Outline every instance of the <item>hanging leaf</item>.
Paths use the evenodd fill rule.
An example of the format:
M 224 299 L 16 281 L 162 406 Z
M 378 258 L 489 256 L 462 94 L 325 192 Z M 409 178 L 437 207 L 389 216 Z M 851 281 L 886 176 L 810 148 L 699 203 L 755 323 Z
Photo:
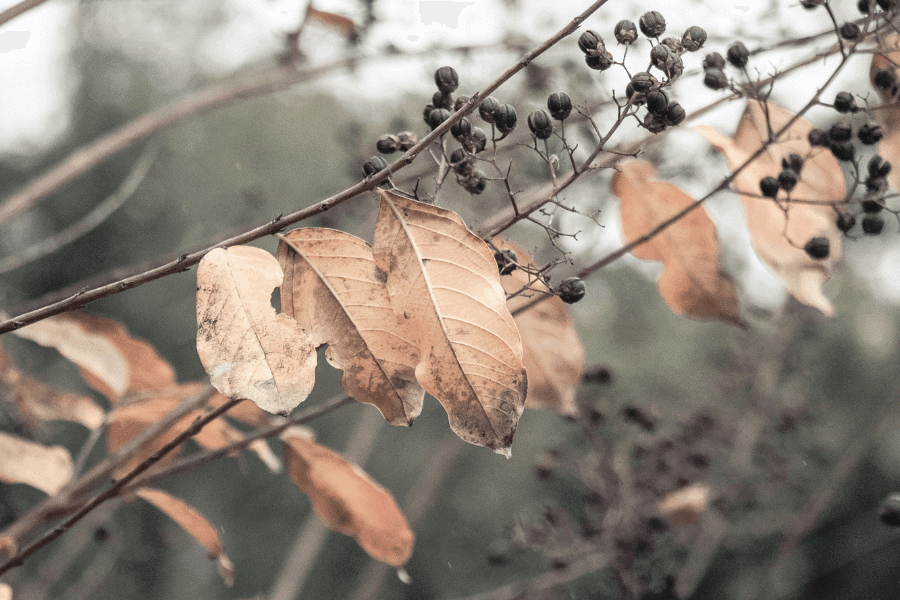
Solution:
M 14 364 L 6 352 L 0 346 L 0 387 L 3 391 L 7 400 L 13 403 L 24 421 L 30 426 L 36 421 L 62 420 L 79 423 L 90 429 L 96 429 L 104 423 L 106 413 L 91 398 L 80 394 L 62 392 L 44 384 L 20 371 Z
M 663 262 L 664 269 L 657 283 L 662 298 L 675 314 L 700 319 L 714 318 L 736 325 L 742 325 L 736 291 L 731 280 L 721 269 L 719 263 L 720 246 L 714 224 L 703 209 L 699 208 L 691 212 L 645 243 L 634 248 L 631 253 L 638 258 Z M 612 180 L 613 191 L 621 200 L 620 216 L 625 240 L 630 241 L 638 238 L 696 201 L 671 184 L 651 180 L 656 169 L 645 161 L 632 161 L 621 165 Z
M 521 339 L 506 303 L 493 253 L 485 243 L 468 229 L 456 213 L 379 190 L 381 205 L 375 228 L 373 253 L 377 266 L 387 274 L 387 288 L 395 313 L 410 325 L 418 341 L 420 360 L 415 372 L 419 384 L 441 402 L 447 412 L 451 428 L 465 441 L 490 448 L 507 456 L 518 421 L 524 407 L 527 384 Z
M 233 585 L 234 573 L 232 564 L 225 553 L 217 532 L 204 516 L 182 500 L 161 490 L 148 488 L 140 488 L 134 493 L 139 497 L 150 503 L 163 512 L 179 525 L 207 550 L 211 558 L 217 561 L 219 573 L 228 587 Z
M 514 316 L 524 347 L 524 363 L 528 378 L 528 395 L 525 408 L 538 408 L 555 410 L 565 414 L 577 414 L 576 396 L 583 374 L 585 351 L 565 304 L 559 297 L 553 296 L 519 314 Z M 521 293 L 509 299 L 506 303 L 511 314 L 537 296 L 549 291 L 545 285 L 519 268 L 499 278 L 507 295 L 515 294 L 527 286 L 535 291 Z M 492 243 L 499 248 L 516 252 L 518 265 L 533 266 L 533 258 L 518 245 L 502 237 L 494 237 Z
M 870 75 L 873 85 L 879 93 L 882 99 L 882 106 L 874 112 L 882 125 L 884 137 L 879 143 L 879 153 L 883 158 L 892 163 L 893 168 L 887 177 L 895 189 L 900 189 L 900 108 L 896 86 L 885 89 L 874 84 L 875 76 L 879 71 L 887 69 L 893 72 L 896 78 L 898 73 L 897 66 L 900 62 L 900 34 L 892 33 L 882 37 L 880 51 L 873 54 L 870 70 Z
M 330 529 L 354 537 L 362 548 L 375 559 L 396 567 L 402 566 L 408 561 L 413 549 L 414 535 L 391 494 L 357 466 L 334 452 L 307 439 L 303 433 L 290 428 L 282 435 L 286 467 L 293 483 L 310 498 L 315 512 Z
M 0 454 L 3 458 L 0 462 L 0 481 L 7 483 L 18 483 L 25 484 L 40 490 L 51 496 L 56 495 L 70 480 L 73 474 L 73 462 L 69 451 L 61 446 L 46 446 L 5 433 L 0 433 Z
M 201 361 L 215 388 L 230 398 L 250 399 L 267 412 L 287 414 L 307 397 L 313 387 L 316 353 L 307 333 L 288 315 L 276 313 L 271 304 L 271 294 L 282 282 L 282 272 L 275 257 L 263 250 L 246 246 L 236 246 L 226 249 L 214 249 L 203 258 L 198 267 L 197 315 L 198 319 L 197 348 Z
M 127 393 L 175 385 L 176 380 L 174 368 L 147 342 L 133 338 L 123 325 L 113 320 L 81 313 L 70 313 L 42 320 L 12 333 L 47 347 L 55 348 L 66 358 L 75 364 L 86 382 L 114 403 Z
M 782 170 L 781 159 L 794 152 L 805 159 L 798 183 L 790 195 L 796 199 L 842 203 L 845 195 L 845 183 L 840 165 L 828 149 L 810 146 L 807 137 L 812 125 L 803 118 L 796 120 L 780 139 L 757 158 L 734 179 L 734 186 L 740 195 L 750 232 L 757 254 L 782 280 L 791 294 L 799 301 L 832 316 L 835 309 L 822 291 L 822 287 L 833 271 L 841 255 L 841 238 L 835 223 L 836 213 L 830 204 L 788 203 L 784 191 L 779 192 L 780 205 L 768 198 L 760 197 L 760 180 L 768 176 L 777 177 Z M 770 101 L 764 107 L 760 101 L 749 101 L 733 138 L 726 137 L 707 126 L 697 126 L 697 130 L 712 145 L 724 154 L 732 171 L 741 166 L 768 140 L 769 124 L 774 133 L 789 123 L 793 115 Z M 803 248 L 816 236 L 828 239 L 829 253 L 825 259 L 814 259 Z
M 358 27 L 352 20 L 347 17 L 335 13 L 318 10 L 307 4 L 306 15 L 306 19 L 315 22 L 332 29 L 338 33 L 352 40 L 358 36 Z
M 292 231 L 282 238 L 277 254 L 285 277 L 281 290 L 281 310 L 292 317 L 310 334 L 314 346 L 329 345 L 325 357 L 333 367 L 344 371 L 341 387 L 353 398 L 377 407 L 388 421 L 395 425 L 409 426 L 421 411 L 424 392 L 415 380 L 415 367 L 419 360 L 415 337 L 393 312 L 385 285 L 385 274 L 375 266 L 370 246 L 364 241 L 349 234 L 329 229 L 307 228 Z

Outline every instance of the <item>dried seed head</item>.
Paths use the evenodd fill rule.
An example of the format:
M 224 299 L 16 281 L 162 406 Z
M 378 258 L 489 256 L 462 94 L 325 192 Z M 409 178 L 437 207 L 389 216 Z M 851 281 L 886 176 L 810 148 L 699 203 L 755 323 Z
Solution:
M 650 11 L 641 16 L 639 21 L 639 25 L 642 33 L 646 36 L 652 38 L 657 38 L 665 32 L 666 26 L 666 21 L 662 14 L 657 11 Z
M 557 120 L 564 120 L 570 115 L 572 108 L 572 103 L 570 97 L 564 92 L 557 92 L 550 95 L 547 102 L 548 109 L 552 117 Z
M 438 89 L 444 94 L 449 94 L 456 90 L 459 84 L 458 74 L 454 68 L 449 66 L 445 66 L 436 70 L 434 78 Z
M 369 160 L 364 163 L 362 169 L 365 177 L 369 177 L 387 168 L 387 163 L 381 156 L 372 156 Z
M 713 68 L 706 68 L 704 75 L 704 85 L 713 90 L 721 90 L 729 87 L 729 80 L 725 73 L 721 69 Z
M 515 129 L 517 122 L 517 115 L 514 107 L 509 104 L 500 105 L 495 116 L 495 125 L 500 132 L 505 135 L 511 132 Z
M 723 56 L 717 52 L 713 52 L 706 55 L 703 61 L 703 65 L 704 69 L 715 69 L 724 70 L 726 62 Z
M 548 139 L 552 134 L 553 128 L 552 119 L 548 112 L 544 110 L 538 110 L 531 113 L 528 118 L 528 122 L 529 128 L 535 137 L 539 139 Z
M 489 123 L 494 123 L 495 116 L 499 108 L 500 104 L 494 97 L 490 96 L 480 103 L 479 108 L 479 114 L 483 120 Z
M 732 44 L 728 49 L 726 55 L 728 62 L 737 68 L 744 68 L 747 64 L 749 60 L 749 52 L 746 47 L 742 42 L 738 41 Z
M 621 44 L 630 44 L 637 40 L 637 28 L 635 24 L 629 20 L 622 20 L 616 24 L 614 32 L 617 42 Z
M 692 26 L 684 32 L 681 42 L 685 50 L 692 52 L 699 50 L 704 44 L 707 39 L 707 32 L 702 28 L 698 26 Z

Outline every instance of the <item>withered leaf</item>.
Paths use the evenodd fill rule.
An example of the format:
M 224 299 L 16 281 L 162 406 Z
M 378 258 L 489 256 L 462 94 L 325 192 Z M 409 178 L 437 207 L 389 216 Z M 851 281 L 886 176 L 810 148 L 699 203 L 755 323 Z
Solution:
M 230 587 L 233 583 L 234 572 L 232 564 L 225 553 L 216 530 L 202 514 L 182 500 L 161 490 L 149 488 L 140 488 L 134 493 L 139 497 L 152 504 L 167 515 L 195 539 L 209 553 L 211 558 L 217 561 L 219 572 L 225 583 Z
M 271 295 L 274 289 L 282 284 L 282 271 L 275 257 L 263 250 L 244 245 L 210 251 L 198 265 L 197 316 L 198 320 L 197 351 L 213 385 L 226 396 L 251 400 L 264 410 L 274 413 L 287 413 L 305 399 L 313 388 L 316 354 L 308 334 L 289 315 L 277 314 L 271 304 Z
M 343 534 L 353 536 L 364 550 L 375 559 L 396 567 L 405 564 L 411 555 L 415 537 L 391 494 L 357 466 L 331 450 L 306 439 L 305 435 L 289 429 L 282 435 L 286 468 L 294 484 L 310 498 L 315 512 L 329 528 Z
M 703 514 L 708 509 L 711 499 L 711 491 L 708 485 L 703 483 L 696 483 L 668 494 L 658 502 L 658 510 L 669 517 L 674 524 L 678 525 L 698 522 Z
M 314 8 L 310 5 L 307 5 L 306 14 L 306 19 L 317 22 L 332 29 L 350 39 L 358 35 L 358 27 L 352 20 L 345 16 L 330 12 L 322 11 Z
M 785 284 L 788 291 L 799 301 L 832 316 L 835 310 L 821 289 L 841 257 L 841 238 L 835 223 L 835 212 L 831 205 L 789 202 L 783 190 L 779 195 L 781 206 L 770 199 L 760 197 L 760 180 L 767 176 L 777 177 L 782 170 L 781 159 L 794 152 L 806 159 L 799 180 L 791 195 L 796 199 L 841 203 L 845 195 L 845 183 L 839 163 L 829 150 L 820 147 L 812 148 L 806 137 L 813 126 L 803 118 L 796 120 L 780 139 L 737 175 L 733 183 L 741 198 L 750 232 L 757 254 Z M 786 126 L 793 117 L 788 111 L 770 101 L 764 107 L 760 101 L 749 101 L 733 138 L 722 135 L 708 126 L 697 126 L 697 130 L 714 147 L 723 152 L 731 169 L 735 170 L 746 162 L 768 139 L 768 122 L 774 133 Z M 809 240 L 816 237 L 825 237 L 829 242 L 830 252 L 825 260 L 814 259 L 805 252 L 804 247 Z
M 634 248 L 631 253 L 643 260 L 662 261 L 664 269 L 657 283 L 662 298 L 675 314 L 698 319 L 713 318 L 741 326 L 737 294 L 731 279 L 721 270 L 719 262 L 720 245 L 713 222 L 701 207 L 689 213 L 646 242 Z M 632 161 L 621 165 L 612 180 L 613 191 L 621 200 L 620 216 L 625 240 L 629 242 L 641 236 L 696 202 L 693 198 L 671 184 L 652 180 L 656 169 L 645 161 Z
M 513 317 L 521 336 L 524 349 L 524 363 L 528 378 L 528 392 L 526 408 L 552 409 L 565 414 L 577 413 L 576 394 L 583 375 L 585 351 L 565 304 L 559 297 L 553 296 Z M 531 289 L 508 299 L 507 306 L 511 313 L 532 301 L 536 295 L 549 291 L 545 285 L 519 268 L 499 279 L 507 294 L 515 294 L 527 286 Z M 534 262 L 532 258 L 523 248 L 506 238 L 495 237 L 492 241 L 496 247 L 515 251 L 519 265 L 526 266 Z
M 900 189 L 900 146 L 900 98 L 895 93 L 897 88 L 882 89 L 875 85 L 882 99 L 882 106 L 874 112 L 883 128 L 883 137 L 879 144 L 879 154 L 894 166 L 887 178 L 895 189 Z M 892 33 L 881 37 L 882 44 L 878 52 L 874 53 L 870 69 L 870 76 L 874 84 L 875 75 L 880 71 L 886 69 L 898 73 L 897 65 L 900 64 L 900 34 Z
M 451 428 L 463 440 L 509 456 L 512 439 L 524 406 L 527 386 L 522 343 L 514 321 L 507 308 L 493 253 L 485 243 L 468 229 L 457 213 L 379 190 L 381 205 L 375 228 L 373 253 L 377 266 L 387 274 L 387 288 L 394 311 L 411 326 L 419 344 L 420 361 L 415 372 L 419 384 L 441 402 L 447 412 Z
M 3 458 L 0 462 L 0 481 L 7 483 L 22 483 L 38 489 L 52 496 L 57 494 L 70 480 L 73 474 L 73 462 L 69 451 L 61 446 L 48 447 L 10 434 L 0 433 L 0 454 Z
M 408 329 L 408 325 L 394 314 L 385 284 L 385 275 L 375 264 L 370 246 L 363 240 L 349 234 L 331 229 L 307 228 L 292 231 L 282 238 L 278 251 L 278 259 L 284 272 L 284 282 L 281 289 L 281 311 L 291 316 L 309 333 L 316 348 L 327 343 L 326 359 L 333 367 L 343 370 L 342 387 L 347 394 L 359 401 L 376 406 L 388 421 L 395 425 L 409 426 L 421 411 L 424 392 L 415 379 L 415 368 L 419 360 L 415 337 Z

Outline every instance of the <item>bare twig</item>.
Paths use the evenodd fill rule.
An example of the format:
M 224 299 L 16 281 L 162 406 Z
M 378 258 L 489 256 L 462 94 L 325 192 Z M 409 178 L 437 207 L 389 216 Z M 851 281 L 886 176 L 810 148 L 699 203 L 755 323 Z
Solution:
M 23 1 L 7 9 L 0 13 L 0 25 L 4 24 L 27 11 L 44 3 L 47 0 L 23 0 Z

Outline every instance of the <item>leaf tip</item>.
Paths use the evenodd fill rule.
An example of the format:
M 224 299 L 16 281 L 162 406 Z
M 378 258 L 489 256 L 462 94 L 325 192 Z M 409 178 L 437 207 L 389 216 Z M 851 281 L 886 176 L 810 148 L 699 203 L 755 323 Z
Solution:
M 406 570 L 402 566 L 396 570 L 398 579 L 403 583 L 407 585 L 411 584 L 412 579 Z

